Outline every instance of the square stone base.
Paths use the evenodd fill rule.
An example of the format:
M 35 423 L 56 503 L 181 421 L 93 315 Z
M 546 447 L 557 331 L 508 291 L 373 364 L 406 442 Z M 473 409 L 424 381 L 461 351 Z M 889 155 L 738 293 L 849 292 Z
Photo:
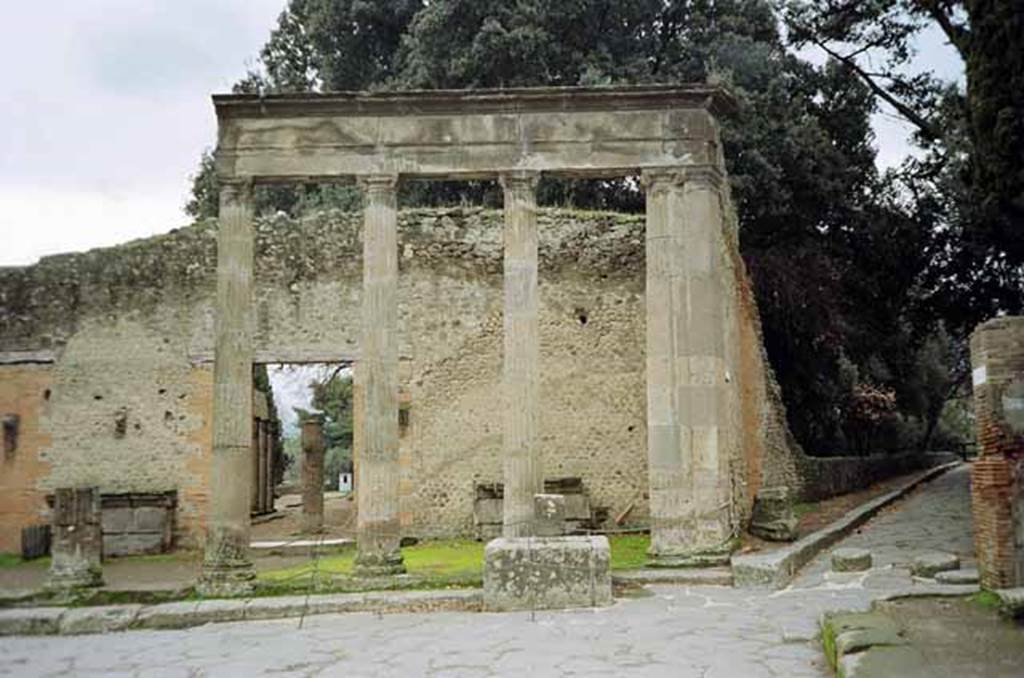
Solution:
M 485 550 L 484 579 L 484 609 L 490 611 L 507 611 L 608 606 L 612 604 L 609 541 L 603 536 L 497 538 L 488 543 Z

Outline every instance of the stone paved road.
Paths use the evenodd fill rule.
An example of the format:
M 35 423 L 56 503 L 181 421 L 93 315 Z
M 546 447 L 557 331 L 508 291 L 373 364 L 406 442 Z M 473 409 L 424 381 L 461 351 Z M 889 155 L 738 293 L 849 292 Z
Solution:
M 535 614 L 480 614 L 464 613 L 376 615 L 364 614 L 310 617 L 299 630 L 297 620 L 212 625 L 187 631 L 133 632 L 103 636 L 0 639 L 0 675 L 23 676 L 75 675 L 188 676 L 524 676 L 817 676 L 828 676 L 815 636 L 819 613 L 831 609 L 865 609 L 873 598 L 884 592 L 940 590 L 938 586 L 912 581 L 905 569 L 890 565 L 908 560 L 903 551 L 929 548 L 970 549 L 967 468 L 962 466 L 929 484 L 849 538 L 846 543 L 869 546 L 882 555 L 872 572 L 838 576 L 826 573 L 827 553 L 812 562 L 794 586 L 779 592 L 741 590 L 718 587 L 651 587 L 649 597 L 621 601 L 609 609 Z

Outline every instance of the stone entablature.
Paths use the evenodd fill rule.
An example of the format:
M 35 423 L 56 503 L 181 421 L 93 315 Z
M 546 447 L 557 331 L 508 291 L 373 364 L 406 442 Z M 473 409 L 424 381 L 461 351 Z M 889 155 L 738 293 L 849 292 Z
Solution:
M 214 95 L 219 125 L 217 164 L 219 176 L 268 182 L 281 181 L 327 180 L 359 175 L 396 174 L 442 179 L 495 178 L 504 171 L 529 170 L 565 176 L 615 177 L 649 168 L 721 164 L 716 116 L 732 108 L 732 99 L 719 88 L 704 86 L 652 85 L 622 88 L 548 88 L 371 93 L 363 92 L 272 95 Z

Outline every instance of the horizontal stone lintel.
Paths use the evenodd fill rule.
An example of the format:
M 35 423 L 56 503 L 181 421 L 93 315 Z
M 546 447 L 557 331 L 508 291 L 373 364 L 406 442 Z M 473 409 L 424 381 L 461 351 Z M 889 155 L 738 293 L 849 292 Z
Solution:
M 57 357 L 55 352 L 50 350 L 29 350 L 25 351 L 12 351 L 0 352 L 0 365 L 35 364 L 51 364 L 55 362 Z

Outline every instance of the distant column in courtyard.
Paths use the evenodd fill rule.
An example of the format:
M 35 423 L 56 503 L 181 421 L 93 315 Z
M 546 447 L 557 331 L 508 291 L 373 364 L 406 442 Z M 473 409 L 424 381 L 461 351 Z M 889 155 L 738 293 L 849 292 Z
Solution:
M 251 507 L 251 513 L 260 513 L 262 510 L 262 499 L 259 480 L 261 471 L 261 458 L 260 419 L 254 419 L 252 423 L 252 472 L 253 482 L 250 489 Z
M 1024 587 L 1024 316 L 996 318 L 980 325 L 971 336 L 972 381 L 978 456 L 971 469 L 971 487 L 975 545 L 981 583 L 986 589 Z
M 63 590 L 102 585 L 102 546 L 101 497 L 99 488 L 59 488 L 55 491 L 52 526 L 51 564 L 47 588 Z
M 302 474 L 302 530 L 307 533 L 316 533 L 322 531 L 324 516 L 324 471 L 326 447 L 322 421 L 315 417 L 309 417 L 302 422 L 301 437 L 301 446 L 303 455 Z
M 356 366 L 363 389 L 363 445 L 358 465 L 358 509 L 356 572 L 364 577 L 405 572 L 400 548 L 399 500 L 398 361 L 398 319 L 397 184 L 397 175 L 373 175 L 359 178 L 364 197 L 362 341 L 360 359 Z
M 726 302 L 721 257 L 723 219 L 720 197 L 722 174 L 714 167 L 644 171 L 643 180 L 647 193 L 646 216 L 646 285 L 647 433 L 650 494 L 652 564 L 667 566 L 697 566 L 724 563 L 728 558 L 733 534 L 729 515 L 728 462 L 723 445 L 726 388 L 724 307 Z
M 503 173 L 500 178 L 504 193 L 504 348 L 503 456 L 504 470 L 503 537 L 531 536 L 535 533 L 534 496 L 544 491 L 538 434 L 539 390 L 538 276 L 538 244 L 536 202 L 537 172 Z
M 273 458 L 273 447 L 274 441 L 272 424 L 271 420 L 262 420 L 260 429 L 261 441 L 261 457 L 262 471 L 261 476 L 262 510 L 266 512 L 273 512 L 275 508 L 274 503 Z
M 253 416 L 252 317 L 253 263 L 253 204 L 251 183 L 221 181 L 218 240 L 213 412 L 213 450 L 209 475 L 210 498 L 204 560 L 198 590 L 205 595 L 240 595 L 251 592 L 255 575 L 249 555 L 251 490 L 250 483 L 254 482 L 252 460 Z

